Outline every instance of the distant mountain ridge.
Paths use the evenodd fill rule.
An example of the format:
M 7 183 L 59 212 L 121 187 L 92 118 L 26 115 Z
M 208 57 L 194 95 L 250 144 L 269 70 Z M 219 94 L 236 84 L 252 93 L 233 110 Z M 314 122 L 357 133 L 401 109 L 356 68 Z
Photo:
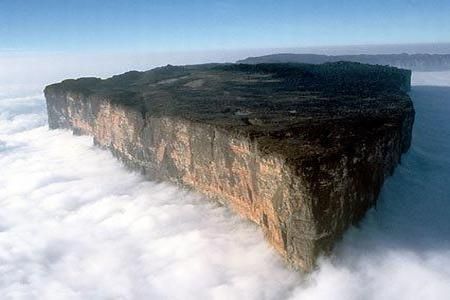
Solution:
M 378 54 L 370 55 L 366 54 L 356 55 L 338 55 L 334 56 L 330 55 L 304 54 L 281 53 L 255 57 L 249 57 L 245 59 L 237 61 L 237 63 L 249 64 L 268 63 L 302 63 L 319 64 L 329 62 L 346 61 L 377 65 L 387 65 L 407 69 L 414 71 L 443 71 L 450 70 L 450 54 Z

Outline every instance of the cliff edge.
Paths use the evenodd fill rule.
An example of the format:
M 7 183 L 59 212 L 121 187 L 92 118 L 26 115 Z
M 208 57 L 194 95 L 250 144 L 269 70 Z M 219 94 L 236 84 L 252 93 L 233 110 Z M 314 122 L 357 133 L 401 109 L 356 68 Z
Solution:
M 93 78 L 63 81 L 45 88 L 50 129 L 67 128 L 78 134 L 92 135 L 97 145 L 109 149 L 130 167 L 153 179 L 168 180 L 196 190 L 227 205 L 234 211 L 260 225 L 268 241 L 292 266 L 308 271 L 312 269 L 319 255 L 328 253 L 350 225 L 358 222 L 375 202 L 384 180 L 400 161 L 401 154 L 409 149 L 414 115 L 413 105 L 407 93 L 410 86 L 410 71 L 387 67 L 338 62 L 319 65 L 297 64 L 216 64 L 185 66 L 168 66 L 144 72 L 133 71 L 104 80 Z

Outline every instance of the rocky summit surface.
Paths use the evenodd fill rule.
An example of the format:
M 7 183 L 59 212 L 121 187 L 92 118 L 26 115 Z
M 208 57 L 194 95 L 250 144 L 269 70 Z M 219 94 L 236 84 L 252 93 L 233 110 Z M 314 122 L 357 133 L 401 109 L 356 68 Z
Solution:
M 216 64 L 185 66 L 167 66 L 144 72 L 132 71 L 103 80 L 96 78 L 81 78 L 47 86 L 45 90 L 50 128 L 68 128 L 79 134 L 93 135 L 95 144 L 109 149 L 130 167 L 140 171 L 151 179 L 168 180 L 196 190 L 227 205 L 239 214 L 260 225 L 268 241 L 292 266 L 307 271 L 312 270 L 319 254 L 327 254 L 349 226 L 358 222 L 375 202 L 384 180 L 400 161 L 401 154 L 409 148 L 414 117 L 414 109 L 408 94 L 411 72 L 390 67 L 372 66 L 357 63 L 338 62 L 317 65 L 301 64 Z

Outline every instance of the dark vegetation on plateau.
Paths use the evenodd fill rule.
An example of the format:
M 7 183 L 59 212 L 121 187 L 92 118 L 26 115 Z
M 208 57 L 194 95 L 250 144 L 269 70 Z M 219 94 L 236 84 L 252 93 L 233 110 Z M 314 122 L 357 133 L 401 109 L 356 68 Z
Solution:
M 369 128 L 382 128 L 391 126 L 407 108 L 413 108 L 407 93 L 410 86 L 411 71 L 390 67 L 347 62 L 336 62 L 318 65 L 306 64 L 212 64 L 185 66 L 166 66 L 143 72 L 132 71 L 103 80 L 96 78 L 85 78 L 64 81 L 46 88 L 53 91 L 77 93 L 92 102 L 102 99 L 140 111 L 143 116 L 170 116 L 209 124 L 257 139 L 263 150 L 281 152 L 285 149 L 294 149 L 299 153 L 307 153 L 310 148 L 317 152 L 330 150 L 348 142 L 354 136 L 361 136 Z
M 289 90 L 305 90 L 321 92 L 329 96 L 338 95 L 351 95 L 363 97 L 377 96 L 381 93 L 389 93 L 404 92 L 409 90 L 409 84 L 408 79 L 411 75 L 411 71 L 389 67 L 376 65 L 372 66 L 358 63 L 342 62 L 326 63 L 318 65 L 309 64 L 287 63 L 283 64 L 279 63 L 249 64 L 238 64 L 216 67 L 216 68 L 225 70 L 252 73 L 258 73 L 273 74 L 274 78 L 278 78 L 283 81 L 279 88 Z
M 212 111 L 219 106 L 232 110 L 233 104 L 247 108 L 257 105 L 260 100 L 270 108 L 281 98 L 294 102 L 307 96 L 312 100 L 317 98 L 328 99 L 353 99 L 357 100 L 379 97 L 385 95 L 401 95 L 409 90 L 411 71 L 383 66 L 374 66 L 357 63 L 343 62 L 337 62 L 318 65 L 289 63 L 285 64 L 212 64 L 185 66 L 168 66 L 156 68 L 145 72 L 132 71 L 103 80 L 96 78 L 85 78 L 66 80 L 59 84 L 50 86 L 69 91 L 90 95 L 106 96 L 110 101 L 147 110 L 151 113 L 165 112 L 184 106 L 192 109 L 192 113 L 196 112 L 203 101 L 207 101 Z M 164 96 L 164 107 L 157 105 Z

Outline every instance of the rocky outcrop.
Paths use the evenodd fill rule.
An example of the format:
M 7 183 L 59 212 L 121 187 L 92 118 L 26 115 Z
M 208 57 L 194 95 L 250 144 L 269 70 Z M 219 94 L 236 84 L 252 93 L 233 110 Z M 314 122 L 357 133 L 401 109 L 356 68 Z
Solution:
M 128 73 L 108 80 L 84 79 L 48 86 L 45 90 L 50 128 L 71 128 L 75 133 L 91 135 L 97 145 L 109 149 L 130 167 L 140 171 L 151 179 L 168 180 L 196 190 L 231 207 L 235 212 L 260 225 L 271 245 L 292 265 L 306 271 L 313 269 L 318 255 L 328 253 L 350 225 L 358 222 L 375 202 L 385 177 L 391 174 L 410 144 L 414 112 L 410 99 L 400 88 L 410 73 L 399 73 L 398 90 L 359 98 L 354 95 L 326 96 L 310 86 L 308 90 L 281 88 L 280 83 L 288 79 L 260 69 L 251 71 L 220 66 L 202 66 L 198 67 L 168 67 L 144 73 Z M 264 84 L 255 89 L 255 82 Z

